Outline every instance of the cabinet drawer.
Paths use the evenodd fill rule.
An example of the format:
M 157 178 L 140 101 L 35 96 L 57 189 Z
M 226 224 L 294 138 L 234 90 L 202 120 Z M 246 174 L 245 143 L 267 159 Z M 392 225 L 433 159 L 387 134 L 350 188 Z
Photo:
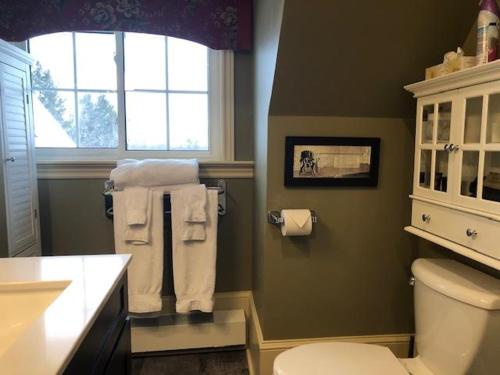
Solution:
M 499 222 L 475 215 L 426 202 L 414 200 L 412 211 L 412 224 L 413 226 L 467 247 L 484 254 L 500 260 L 500 222 Z

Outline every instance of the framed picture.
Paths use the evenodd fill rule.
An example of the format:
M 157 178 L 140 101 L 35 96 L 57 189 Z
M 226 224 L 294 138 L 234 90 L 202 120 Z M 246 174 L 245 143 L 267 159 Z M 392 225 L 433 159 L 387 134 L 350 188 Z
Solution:
M 323 137 L 286 137 L 285 156 L 285 186 L 378 186 L 378 176 L 380 145 L 380 138 Z

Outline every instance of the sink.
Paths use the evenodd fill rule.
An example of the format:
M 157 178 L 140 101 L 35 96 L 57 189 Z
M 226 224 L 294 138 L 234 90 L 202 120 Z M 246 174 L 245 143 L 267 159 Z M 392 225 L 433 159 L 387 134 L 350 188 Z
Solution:
M 0 357 L 12 344 L 48 307 L 65 289 L 72 281 L 62 280 L 60 281 L 28 282 L 22 282 L 0 283 Z

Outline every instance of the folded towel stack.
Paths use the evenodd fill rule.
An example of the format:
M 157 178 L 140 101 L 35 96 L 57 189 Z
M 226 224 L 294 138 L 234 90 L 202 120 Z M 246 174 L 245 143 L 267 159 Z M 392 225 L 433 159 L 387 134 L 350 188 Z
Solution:
M 110 179 L 114 181 L 114 187 L 120 190 L 126 187 L 135 186 L 149 187 L 170 185 L 195 184 L 199 184 L 199 169 L 197 159 L 164 159 L 147 159 L 143 160 L 127 159 L 117 162 L 117 167 L 111 171 Z

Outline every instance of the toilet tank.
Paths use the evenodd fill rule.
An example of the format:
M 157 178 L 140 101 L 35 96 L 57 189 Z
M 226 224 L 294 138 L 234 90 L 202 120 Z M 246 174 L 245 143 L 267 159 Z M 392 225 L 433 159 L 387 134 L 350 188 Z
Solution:
M 488 375 L 500 373 L 500 281 L 483 273 L 452 260 L 438 259 L 418 259 L 411 265 L 415 280 L 415 297 L 416 348 L 420 359 L 435 375 L 459 375 L 463 374 Z

